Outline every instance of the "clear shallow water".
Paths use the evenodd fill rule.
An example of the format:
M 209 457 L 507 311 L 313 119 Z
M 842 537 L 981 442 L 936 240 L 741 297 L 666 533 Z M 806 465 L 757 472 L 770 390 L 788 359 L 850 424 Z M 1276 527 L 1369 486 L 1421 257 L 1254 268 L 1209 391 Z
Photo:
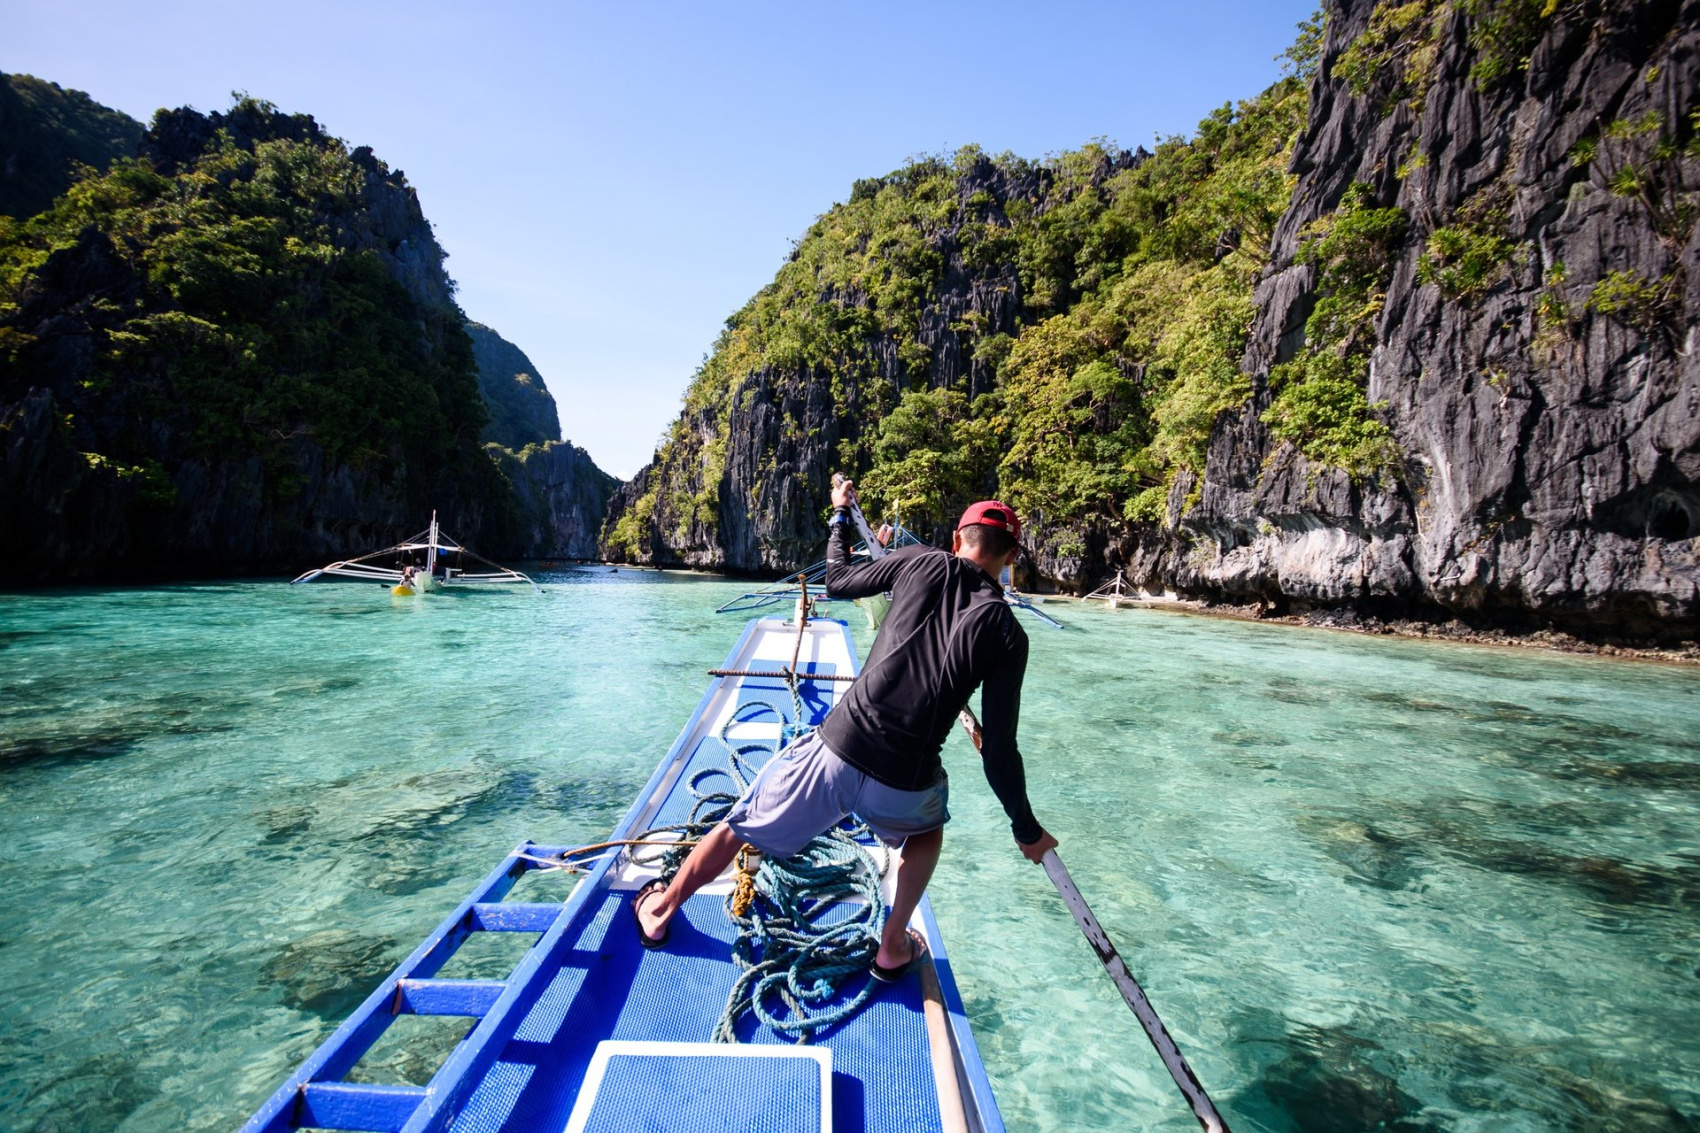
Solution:
M 1700 1120 L 1700 672 L 1068 605 L 1062 633 L 1028 622 L 1033 651 L 1022 729 L 1033 798 L 1079 883 L 1236 1130 L 1685 1130 Z M 490 593 L 392 601 L 376 587 L 255 583 L 0 596 L 0 1130 L 190 1130 L 233 1128 L 518 839 L 592 842 L 609 829 L 655 765 L 737 632 L 738 619 L 708 612 L 742 585 L 670 575 L 570 572 L 553 577 L 546 598 Z M 1197 1128 L 1041 873 L 1018 857 L 966 744 L 951 741 L 954 821 L 932 896 L 1006 1120 L 1017 1131 Z M 454 1035 L 430 1034 L 373 1053 L 371 1076 L 426 1075 Z

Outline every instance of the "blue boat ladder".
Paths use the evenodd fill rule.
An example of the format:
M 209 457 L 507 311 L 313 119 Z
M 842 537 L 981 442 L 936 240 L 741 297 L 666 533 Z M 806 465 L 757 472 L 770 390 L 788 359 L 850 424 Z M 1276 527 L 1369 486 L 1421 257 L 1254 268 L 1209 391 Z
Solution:
M 516 1028 L 524 1013 L 517 994 L 540 966 L 551 931 L 570 906 L 557 902 L 533 903 L 503 901 L 520 878 L 532 871 L 552 868 L 569 847 L 542 846 L 522 842 L 361 1005 L 243 1127 L 243 1133 L 275 1133 L 302 1128 L 366 1131 L 370 1133 L 423 1133 L 444 1128 Z M 480 1020 L 425 1086 L 350 1083 L 343 1080 L 397 1017 L 404 1014 L 465 1017 Z M 484 932 L 544 933 L 505 980 L 433 978 L 474 934 Z

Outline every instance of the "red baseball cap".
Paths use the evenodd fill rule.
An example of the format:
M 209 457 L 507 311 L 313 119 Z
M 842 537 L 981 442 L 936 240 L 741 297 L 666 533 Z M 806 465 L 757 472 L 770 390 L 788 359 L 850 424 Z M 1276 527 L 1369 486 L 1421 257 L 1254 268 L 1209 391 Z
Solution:
M 1021 536 L 1021 523 L 1014 510 L 998 500 L 987 500 L 974 503 L 963 513 L 957 529 L 975 525 L 982 525 L 996 528 L 1006 531 L 1019 543 Z

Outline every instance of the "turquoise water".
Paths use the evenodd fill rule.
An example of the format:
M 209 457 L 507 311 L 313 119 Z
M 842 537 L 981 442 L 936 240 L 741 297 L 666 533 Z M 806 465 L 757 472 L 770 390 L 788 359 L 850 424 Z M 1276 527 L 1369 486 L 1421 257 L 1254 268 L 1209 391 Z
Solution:
M 1700 1123 L 1700 671 L 1068 605 L 1065 632 L 1027 623 L 1034 648 L 1021 728 L 1035 804 L 1083 890 L 1236 1130 L 1683 1130 Z M 0 596 L 0 1130 L 222 1130 L 236 1125 L 517 840 L 596 841 L 621 815 L 686 717 L 740 624 L 708 611 L 742 586 L 682 576 L 584 571 L 551 576 L 546 597 L 491 593 L 392 600 L 376 586 L 249 583 Z M 1039 871 L 1019 858 L 967 746 L 951 742 L 955 816 L 932 896 L 1005 1118 L 1013 1130 L 1196 1129 L 1163 1070 Z M 423 1078 L 454 1036 L 423 1035 L 374 1053 L 363 1073 Z

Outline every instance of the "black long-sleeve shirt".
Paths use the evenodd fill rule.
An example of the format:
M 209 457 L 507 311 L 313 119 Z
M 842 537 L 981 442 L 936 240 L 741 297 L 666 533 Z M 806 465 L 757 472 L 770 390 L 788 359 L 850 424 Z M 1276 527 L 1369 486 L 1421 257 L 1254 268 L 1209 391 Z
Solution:
M 1043 834 L 1026 797 L 1023 761 L 1016 743 L 1020 696 L 1029 645 L 997 582 L 975 564 L 935 548 L 911 546 L 867 563 L 853 565 L 851 525 L 835 521 L 828 543 L 826 585 L 828 596 L 859 599 L 890 590 L 892 601 L 862 672 L 820 727 L 822 738 L 840 758 L 877 781 L 901 790 L 921 790 L 937 780 L 943 744 L 975 687 L 982 687 L 982 755 L 985 777 L 1008 814 L 1017 841 L 1035 843 Z

